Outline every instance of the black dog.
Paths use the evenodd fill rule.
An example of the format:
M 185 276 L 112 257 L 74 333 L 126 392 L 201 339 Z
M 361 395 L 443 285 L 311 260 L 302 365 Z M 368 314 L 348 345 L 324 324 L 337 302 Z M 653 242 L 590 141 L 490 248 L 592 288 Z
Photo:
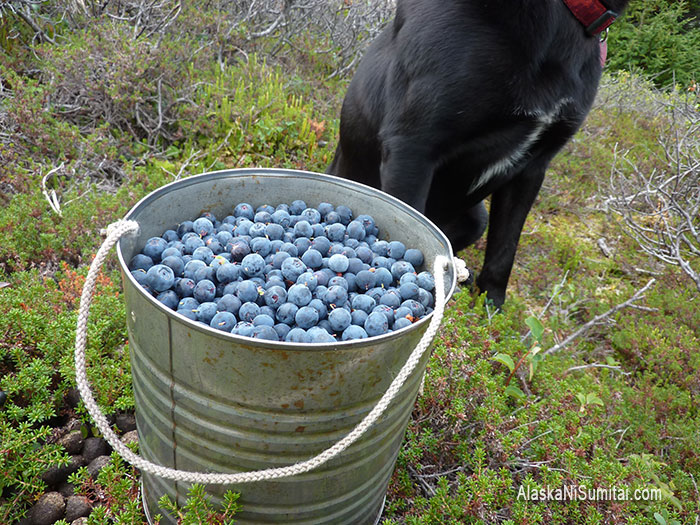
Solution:
M 489 223 L 485 260 L 476 284 L 498 306 L 502 305 L 523 223 L 540 189 L 549 162 L 581 125 L 593 101 L 601 73 L 601 49 L 598 35 L 629 2 L 620 0 L 566 0 L 399 0 L 395 18 L 369 47 L 349 87 L 342 109 L 339 144 L 328 172 L 383 189 L 428 215 L 448 236 L 456 251 L 478 240 Z M 483 200 L 491 194 L 490 215 L 486 211 Z

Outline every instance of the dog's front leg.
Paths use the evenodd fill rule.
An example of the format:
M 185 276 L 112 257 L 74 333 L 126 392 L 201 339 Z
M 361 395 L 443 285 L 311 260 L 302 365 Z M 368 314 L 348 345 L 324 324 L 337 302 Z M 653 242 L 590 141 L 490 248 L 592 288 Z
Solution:
M 491 202 L 486 251 L 482 270 L 476 281 L 479 291 L 487 293 L 487 297 L 498 307 L 503 304 L 507 285 L 512 268 L 519 240 L 525 221 L 538 193 L 544 178 L 546 165 L 531 166 L 511 179 L 511 180 L 492 194 Z
M 431 159 L 430 153 L 419 138 L 413 137 L 401 136 L 382 141 L 382 158 L 380 171 L 381 189 L 405 202 L 420 212 L 425 212 L 428 196 L 435 167 L 435 163 Z

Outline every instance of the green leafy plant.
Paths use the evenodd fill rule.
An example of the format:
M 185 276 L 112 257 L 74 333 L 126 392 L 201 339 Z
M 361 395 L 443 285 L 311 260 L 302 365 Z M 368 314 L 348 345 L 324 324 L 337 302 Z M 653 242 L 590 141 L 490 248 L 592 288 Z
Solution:
M 225 492 L 223 496 L 222 509 L 215 509 L 211 503 L 211 499 L 206 493 L 203 485 L 194 484 L 188 491 L 186 504 L 180 506 L 165 494 L 159 501 L 159 505 L 175 518 L 178 522 L 184 525 L 227 525 L 236 522 L 233 518 L 242 507 L 237 501 L 241 495 L 230 490 Z
M 510 355 L 503 353 L 496 354 L 492 359 L 507 367 L 510 373 L 506 380 L 505 387 L 505 394 L 519 398 L 525 398 L 526 394 L 518 386 L 510 384 L 512 379 L 520 367 L 527 362 L 528 368 L 528 380 L 531 381 L 543 356 L 540 353 L 542 349 L 540 345 L 544 331 L 544 326 L 538 318 L 531 316 L 525 320 L 526 325 L 529 327 L 533 342 L 528 351 L 524 353 L 516 363 Z

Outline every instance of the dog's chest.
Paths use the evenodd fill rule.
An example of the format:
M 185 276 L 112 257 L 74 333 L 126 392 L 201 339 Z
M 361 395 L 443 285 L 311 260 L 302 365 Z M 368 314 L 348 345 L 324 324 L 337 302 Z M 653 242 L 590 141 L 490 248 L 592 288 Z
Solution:
M 562 99 L 550 109 L 546 111 L 538 110 L 518 111 L 518 117 L 526 116 L 533 118 L 531 129 L 522 135 L 516 145 L 504 150 L 501 156 L 487 166 L 471 184 L 470 193 L 482 187 L 495 178 L 510 173 L 528 158 L 534 146 L 546 131 L 551 126 L 560 118 L 563 106 L 569 103 L 571 99 Z

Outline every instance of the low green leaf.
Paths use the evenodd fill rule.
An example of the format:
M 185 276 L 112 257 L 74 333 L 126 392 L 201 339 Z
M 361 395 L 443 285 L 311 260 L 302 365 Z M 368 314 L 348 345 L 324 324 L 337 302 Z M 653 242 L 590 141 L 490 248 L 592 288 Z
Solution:
M 596 404 L 601 406 L 605 406 L 602 400 L 594 393 L 588 393 L 586 397 L 586 404 Z
M 496 355 L 491 359 L 502 364 L 508 368 L 511 373 L 512 373 L 515 367 L 515 364 L 512 358 L 508 355 L 504 353 L 500 353 Z
M 510 396 L 522 399 L 526 397 L 526 394 L 518 387 L 514 385 L 509 385 L 505 390 L 506 395 L 510 395 Z
M 655 514 L 654 512 L 654 517 L 659 524 L 662 525 L 667 525 L 667 523 L 663 516 L 657 512 Z
M 544 327 L 542 323 L 534 316 L 530 316 L 524 321 L 529 328 L 533 336 L 536 341 L 540 341 L 542 336 L 544 332 Z

